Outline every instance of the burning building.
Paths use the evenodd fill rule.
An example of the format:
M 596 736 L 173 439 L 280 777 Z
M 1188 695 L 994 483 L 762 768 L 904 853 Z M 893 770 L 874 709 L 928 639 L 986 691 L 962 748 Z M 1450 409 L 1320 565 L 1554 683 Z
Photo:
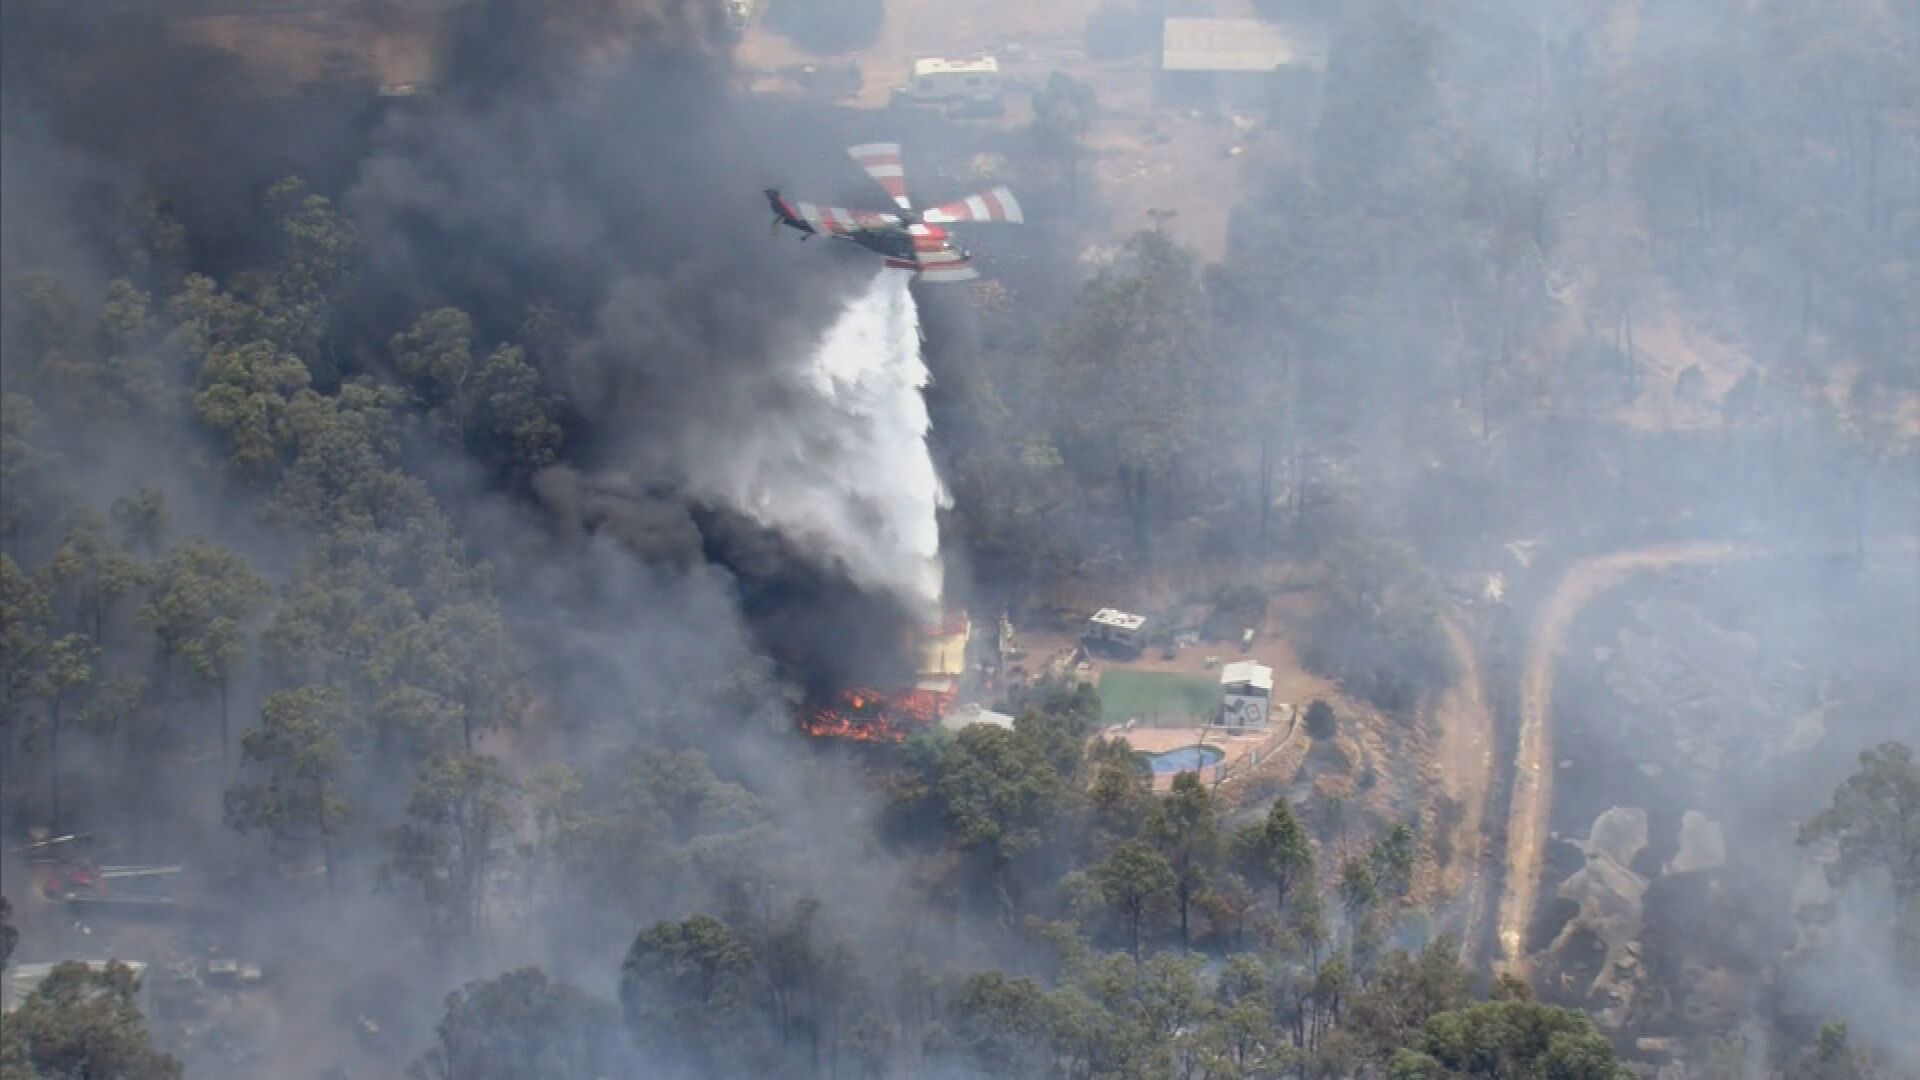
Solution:
M 804 709 L 799 723 L 803 732 L 813 736 L 851 739 L 858 741 L 895 743 L 903 741 L 913 732 L 933 727 L 953 709 L 966 671 L 971 632 L 970 618 L 963 612 L 946 616 L 940 624 L 918 628 L 912 652 L 916 665 L 912 685 L 886 688 L 860 687 L 839 690 L 831 699 Z

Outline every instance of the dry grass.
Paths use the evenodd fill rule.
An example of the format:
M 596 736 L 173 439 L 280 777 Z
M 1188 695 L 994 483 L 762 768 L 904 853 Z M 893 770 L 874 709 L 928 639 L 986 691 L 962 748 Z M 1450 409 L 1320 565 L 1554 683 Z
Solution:
M 240 54 L 252 75 L 283 90 L 337 75 L 364 76 L 380 84 L 431 80 L 440 24 L 437 11 L 392 9 L 375 16 L 370 9 L 358 5 L 318 6 L 305 10 L 225 13 L 185 17 L 175 23 L 175 31 L 181 38 Z

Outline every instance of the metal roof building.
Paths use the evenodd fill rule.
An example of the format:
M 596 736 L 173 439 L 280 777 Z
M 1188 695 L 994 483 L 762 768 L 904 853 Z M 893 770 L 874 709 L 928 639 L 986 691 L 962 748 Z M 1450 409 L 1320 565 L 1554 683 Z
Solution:
M 1270 694 L 1273 686 L 1272 669 L 1265 665 L 1249 661 L 1231 662 L 1223 666 L 1220 680 L 1222 687 L 1244 686 L 1259 693 Z
M 1250 661 L 1242 661 L 1224 665 L 1221 677 L 1222 701 L 1219 722 L 1221 726 L 1241 730 L 1265 730 L 1269 724 L 1273 680 L 1271 667 Z
M 999 70 L 995 57 L 985 56 L 959 59 L 934 57 L 917 58 L 912 63 L 911 72 L 914 79 L 953 75 L 977 75 L 998 76 Z
M 1326 49 L 1283 26 L 1262 19 L 1238 18 L 1169 17 L 1164 21 L 1161 69 L 1168 72 L 1270 72 L 1288 67 L 1324 68 Z

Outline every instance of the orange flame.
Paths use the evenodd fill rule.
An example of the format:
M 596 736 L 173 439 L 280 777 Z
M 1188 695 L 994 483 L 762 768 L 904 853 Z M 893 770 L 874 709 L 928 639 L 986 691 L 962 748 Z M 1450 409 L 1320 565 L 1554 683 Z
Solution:
M 804 734 L 816 737 L 841 738 L 855 741 L 893 743 L 903 742 L 911 731 L 932 726 L 951 709 L 953 693 L 917 688 L 886 694 L 868 687 L 841 691 L 835 704 L 813 708 L 801 717 L 799 725 Z
M 864 686 L 843 689 L 832 703 L 815 706 L 802 714 L 797 724 L 804 734 L 869 742 L 900 743 L 913 731 L 935 725 L 954 705 L 954 690 L 917 687 L 886 691 Z M 970 621 L 965 611 L 943 613 L 939 623 L 908 631 L 909 639 L 919 636 L 951 637 L 970 633 Z

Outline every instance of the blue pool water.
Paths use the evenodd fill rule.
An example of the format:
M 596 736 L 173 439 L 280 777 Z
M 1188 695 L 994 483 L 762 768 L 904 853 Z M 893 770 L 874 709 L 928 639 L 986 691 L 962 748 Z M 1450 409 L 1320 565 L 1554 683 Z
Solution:
M 1195 745 L 1153 754 L 1141 754 L 1152 771 L 1157 774 L 1193 771 L 1221 762 L 1225 753 L 1217 747 Z

